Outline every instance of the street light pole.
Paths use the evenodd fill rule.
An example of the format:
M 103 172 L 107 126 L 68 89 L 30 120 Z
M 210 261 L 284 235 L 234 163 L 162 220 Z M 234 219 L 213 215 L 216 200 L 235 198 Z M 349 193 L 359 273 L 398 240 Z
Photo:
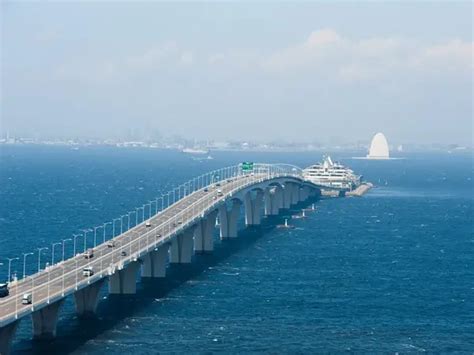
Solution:
M 40 272 L 41 268 L 41 251 L 44 250 L 48 250 L 48 247 L 40 247 L 42 248 L 37 248 L 38 252 L 38 272 Z
M 73 247 L 73 252 L 74 256 L 78 255 L 76 253 L 76 241 L 77 237 L 82 236 L 82 234 L 73 234 L 73 240 L 74 238 Z
M 72 239 L 71 238 L 67 238 L 67 239 L 62 240 L 62 262 L 64 262 L 65 256 L 65 242 L 68 241 L 72 241 Z
M 138 212 L 140 208 L 135 208 L 136 218 L 136 224 L 134 225 L 138 225 Z
M 7 258 L 8 262 L 8 284 L 11 280 L 11 265 L 12 261 L 17 260 L 19 260 L 19 257 L 14 257 L 16 258 Z
M 23 258 L 24 262 L 23 269 L 23 279 L 25 278 L 26 274 L 26 260 L 27 256 L 35 254 L 31 252 L 29 253 L 23 253 Z
M 58 243 L 52 243 L 52 252 L 51 265 L 54 265 L 54 256 L 55 246 L 57 245 L 61 245 L 61 242 L 56 242 Z
M 116 218 L 114 219 L 113 220 L 113 235 L 114 233 L 113 237 L 115 237 L 115 221 L 121 220 L 121 218 Z
M 97 238 L 96 233 L 98 229 L 103 228 L 103 226 L 98 226 L 94 227 L 94 249 L 96 246 L 97 242 Z
M 106 237 L 106 227 L 108 224 L 112 224 L 112 222 L 107 222 L 103 224 L 103 243 L 105 243 Z
M 92 232 L 92 230 L 90 229 L 83 229 L 85 230 L 81 230 L 84 234 L 84 252 L 86 251 L 87 247 L 87 234 L 88 232 Z

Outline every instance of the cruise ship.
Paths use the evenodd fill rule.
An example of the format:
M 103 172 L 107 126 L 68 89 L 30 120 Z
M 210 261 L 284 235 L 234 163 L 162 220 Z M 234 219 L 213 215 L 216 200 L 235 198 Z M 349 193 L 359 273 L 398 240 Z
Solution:
M 333 162 L 330 156 L 326 156 L 323 162 L 308 167 L 303 170 L 303 175 L 305 179 L 321 186 L 325 186 L 329 188 L 333 188 L 345 190 L 351 190 L 357 187 L 361 184 L 361 176 L 355 175 L 351 169 L 337 162 Z

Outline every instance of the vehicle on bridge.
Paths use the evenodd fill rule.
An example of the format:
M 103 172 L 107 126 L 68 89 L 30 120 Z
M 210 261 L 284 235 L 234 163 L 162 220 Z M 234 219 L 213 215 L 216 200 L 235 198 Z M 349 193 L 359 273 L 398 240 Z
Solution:
M 146 227 L 148 227 L 146 228 L 151 227 L 151 223 L 148 219 L 146 222 Z
M 92 249 L 88 249 L 84 254 L 84 258 L 86 259 L 90 259 L 93 258 L 94 254 L 94 250 Z
M 89 277 L 93 275 L 94 273 L 93 268 L 91 267 L 85 267 L 83 270 L 83 276 L 85 277 Z
M 0 298 L 5 297 L 9 295 L 9 292 L 8 283 L 1 283 L 0 286 Z
M 22 303 L 23 305 L 27 305 L 32 303 L 32 294 L 30 293 L 24 293 L 22 299 Z

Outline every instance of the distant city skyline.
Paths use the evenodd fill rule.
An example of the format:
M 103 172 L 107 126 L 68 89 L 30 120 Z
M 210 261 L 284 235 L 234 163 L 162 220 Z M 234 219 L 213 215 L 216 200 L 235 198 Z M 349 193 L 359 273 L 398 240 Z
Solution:
M 390 143 L 453 144 L 472 146 L 473 137 L 472 116 L 472 3 L 425 2 L 355 3 L 306 2 L 302 3 L 173 3 L 151 2 L 128 3 L 88 2 L 61 3 L 1 2 L 2 52 L 0 115 L 0 133 L 39 138 L 57 137 L 107 139 L 182 137 L 188 139 L 224 141 L 234 140 L 338 143 L 368 142 L 376 132 L 383 131 Z

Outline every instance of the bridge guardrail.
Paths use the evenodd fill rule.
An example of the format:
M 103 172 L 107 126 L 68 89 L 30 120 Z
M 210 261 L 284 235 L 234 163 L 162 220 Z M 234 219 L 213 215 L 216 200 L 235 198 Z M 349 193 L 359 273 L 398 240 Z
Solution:
M 254 164 L 254 171 L 245 173 L 240 169 L 239 165 L 219 169 L 200 176 L 191 180 L 168 193 L 168 201 L 171 193 L 175 194 L 176 190 L 179 190 L 178 200 L 173 196 L 174 202 L 164 207 L 162 199 L 162 209 L 158 210 L 158 205 L 156 205 L 156 213 L 151 216 L 151 205 L 149 219 L 154 217 L 159 213 L 164 213 L 175 204 L 191 194 L 217 182 L 231 178 L 240 177 L 231 183 L 234 187 L 231 193 L 248 185 L 255 183 L 257 177 L 263 180 L 278 177 L 294 177 L 301 178 L 301 169 L 288 164 Z M 123 265 L 132 261 L 145 251 L 155 247 L 161 242 L 165 242 L 180 229 L 178 221 L 184 222 L 184 217 L 188 214 L 187 224 L 199 217 L 204 211 L 214 205 L 216 201 L 212 200 L 211 195 L 207 195 L 181 211 L 158 226 L 132 239 L 133 230 L 142 225 L 144 220 L 115 238 L 125 237 L 126 233 L 130 234 L 128 243 L 122 243 L 121 250 L 130 248 L 132 250 L 136 247 L 135 255 L 128 255 L 127 259 L 108 266 L 115 269 L 120 267 L 119 263 Z M 58 267 L 63 269 L 63 274 L 47 281 L 49 286 L 54 288 L 57 282 L 64 279 L 67 275 L 76 273 L 76 279 L 80 270 L 76 267 L 72 271 L 64 272 L 65 267 L 64 262 L 81 256 L 79 254 L 62 262 L 63 265 L 53 264 L 50 268 Z M 36 274 L 21 280 L 16 286 L 18 288 L 31 281 L 32 286 L 23 292 L 32 292 L 43 286 L 34 284 Z M 48 289 L 48 300 L 59 294 L 63 295 L 75 291 L 78 286 L 77 282 L 75 287 L 70 287 L 66 290 L 63 285 L 62 290 L 50 294 Z M 107 254 L 96 259 L 87 265 L 94 265 L 102 261 Z M 101 264 L 100 273 L 96 275 L 97 279 L 102 278 L 105 270 Z M 7 302 L 12 302 L 18 301 L 18 296 L 22 293 L 18 291 L 14 297 Z M 80 286 L 89 284 L 94 278 L 80 282 Z M 150 243 L 150 237 L 154 233 L 155 243 Z M 236 184 L 245 176 L 243 184 Z M 156 240 L 158 233 L 162 236 L 160 241 Z M 52 269 L 46 272 L 50 276 Z M 141 247 L 142 242 L 146 245 Z M 41 299 L 37 302 L 46 301 Z M 6 302 L 1 302 L 3 306 Z M 181 187 L 183 192 L 181 195 Z

